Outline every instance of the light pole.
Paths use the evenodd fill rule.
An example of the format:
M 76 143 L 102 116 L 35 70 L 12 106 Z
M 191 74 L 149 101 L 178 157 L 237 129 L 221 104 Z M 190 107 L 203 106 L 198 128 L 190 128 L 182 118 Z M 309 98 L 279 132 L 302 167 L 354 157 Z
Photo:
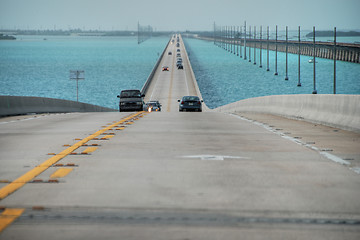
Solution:
M 251 48 L 249 44 L 249 62 L 251 62 Z M 249 26 L 249 40 L 251 40 L 251 26 Z
M 334 51 L 333 55 L 334 63 L 334 80 L 333 93 L 336 94 L 336 27 L 334 27 Z
M 277 36 L 278 38 L 277 33 L 278 27 L 276 24 L 276 30 L 275 45 L 275 71 L 274 75 L 278 75 L 277 68 Z
M 269 26 L 267 26 L 267 67 L 266 71 L 270 71 L 269 64 Z
M 288 26 L 286 26 L 286 73 L 285 80 L 289 80 L 288 75 Z
M 262 26 L 260 26 L 260 63 L 259 67 L 262 68 Z
M 315 37 L 315 25 L 313 28 L 313 86 L 314 88 L 312 94 L 317 94 L 316 85 L 316 58 L 315 53 L 316 55 Z
M 256 45 L 257 47 L 256 42 L 256 26 L 254 26 L 254 63 L 252 64 L 256 65 Z
M 239 30 L 239 26 L 237 26 L 237 35 L 236 33 L 237 38 L 236 42 L 237 44 L 237 56 L 239 56 L 239 44 L 240 46 L 239 39 L 239 35 L 240 37 L 239 33 L 240 31 Z
M 240 58 L 242 58 L 242 44 L 241 46 L 242 42 L 242 26 L 240 26 Z
M 84 74 L 84 70 L 70 70 L 70 80 L 76 80 L 77 86 L 77 102 L 79 101 L 78 94 L 78 81 L 80 80 L 84 80 L 85 78 Z
M 248 59 L 247 58 L 246 53 L 246 20 L 244 23 L 244 60 Z
M 297 86 L 299 87 L 303 86 L 301 85 L 300 76 L 300 61 L 301 57 L 300 59 L 301 48 L 301 44 L 300 40 L 301 42 L 300 31 L 300 27 L 299 25 L 298 32 L 298 82 Z

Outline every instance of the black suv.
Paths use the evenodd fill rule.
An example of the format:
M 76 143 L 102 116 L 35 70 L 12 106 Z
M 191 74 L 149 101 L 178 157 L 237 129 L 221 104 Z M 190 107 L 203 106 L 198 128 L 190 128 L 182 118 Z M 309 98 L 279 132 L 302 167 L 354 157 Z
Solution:
M 116 96 L 119 98 L 120 98 L 119 106 L 119 110 L 120 112 L 127 111 L 143 111 L 144 104 L 143 97 L 145 97 L 144 93 L 143 95 L 139 90 L 123 90 L 120 95 Z

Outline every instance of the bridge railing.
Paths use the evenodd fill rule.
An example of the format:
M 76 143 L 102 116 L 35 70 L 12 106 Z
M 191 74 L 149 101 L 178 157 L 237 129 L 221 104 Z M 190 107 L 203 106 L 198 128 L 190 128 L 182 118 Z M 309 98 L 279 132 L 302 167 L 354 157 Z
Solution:
M 311 122 L 339 128 L 360 133 L 360 108 L 359 104 L 360 100 L 360 95 L 345 95 L 321 94 L 317 95 L 309 94 L 299 94 L 297 95 L 285 95 L 267 96 L 247 99 L 225 105 L 215 109 L 212 111 L 224 112 L 229 113 L 244 112 L 261 113 L 277 115 L 293 119 L 303 120 Z
M 141 93 L 144 94 L 145 94 L 151 82 L 158 67 L 159 66 L 162 59 L 171 40 L 171 38 L 168 43 L 164 49 L 162 53 L 159 57 L 156 63 L 148 77 L 141 90 Z
M 0 117 L 15 115 L 22 115 L 32 113 L 57 113 L 80 112 L 112 112 L 117 110 L 89 104 L 79 102 L 60 99 L 46 98 L 40 97 L 18 96 L 0 96 Z

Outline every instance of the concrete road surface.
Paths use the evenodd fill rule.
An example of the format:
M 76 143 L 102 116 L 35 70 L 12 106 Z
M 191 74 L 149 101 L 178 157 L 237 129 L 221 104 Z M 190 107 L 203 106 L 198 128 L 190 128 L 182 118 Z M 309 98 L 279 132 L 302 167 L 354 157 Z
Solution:
M 158 70 L 155 74 L 151 83 L 146 93 L 145 101 L 156 100 L 162 104 L 162 111 L 171 112 L 177 112 L 179 108 L 177 100 L 181 99 L 184 96 L 196 96 L 198 87 L 196 81 L 193 76 L 186 50 L 183 43 L 181 36 L 179 36 L 179 47 L 177 47 L 177 38 L 173 38 L 174 42 L 169 44 L 162 59 Z M 182 58 L 184 69 L 177 69 L 176 63 L 178 58 Z M 169 67 L 169 71 L 162 71 L 162 67 L 166 66 Z M 206 110 L 207 106 L 203 106 L 204 110 Z
M 238 116 L 212 112 L 194 113 L 178 112 L 176 99 L 180 96 L 194 93 L 189 81 L 187 91 L 183 71 L 172 69 L 172 56 L 168 56 L 170 72 L 160 72 L 156 74 L 158 82 L 151 92 L 154 99 L 163 102 L 163 112 L 119 113 L 76 113 L 0 118 L 0 230 L 0 239 L 174 239 L 178 240 L 197 239 L 360 239 L 360 175 L 347 166 L 331 161 L 318 151 L 284 137 L 259 124 Z M 167 85 L 163 81 L 170 81 Z
M 89 154 L 68 155 L 56 163 L 66 165 L 57 167 L 52 166 L 35 178 L 43 183 L 28 183 L 0 201 L 0 205 L 9 208 L 25 208 L 25 212 L 12 224 L 0 234 L 0 239 L 21 239 L 29 235 L 37 239 L 115 239 L 240 239 L 347 239 L 359 238 L 360 180 L 359 175 L 347 167 L 333 162 L 307 147 L 297 144 L 252 123 L 233 116 L 219 113 L 180 113 L 155 112 L 146 114 L 136 120 L 120 124 L 106 131 L 104 136 L 114 136 L 106 140 L 89 140 L 87 145 L 98 144 L 97 149 Z M 69 148 L 63 144 L 73 145 L 92 134 L 119 121 L 131 113 L 71 114 L 47 115 L 27 120 L 18 120 L 0 124 L 0 177 L 12 181 L 49 159 L 49 152 L 59 153 Z M 60 168 L 73 169 L 56 183 L 49 183 L 52 174 Z M 90 146 L 83 146 L 73 152 L 81 153 Z

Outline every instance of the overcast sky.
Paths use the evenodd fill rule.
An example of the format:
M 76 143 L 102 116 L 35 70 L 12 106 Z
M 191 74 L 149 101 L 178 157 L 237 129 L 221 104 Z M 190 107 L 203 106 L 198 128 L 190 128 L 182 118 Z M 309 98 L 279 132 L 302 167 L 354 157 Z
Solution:
M 241 25 L 247 20 L 247 25 L 256 26 L 260 25 L 273 27 L 278 24 L 280 29 L 288 25 L 290 29 L 296 29 L 299 25 L 304 29 L 312 29 L 312 25 L 319 29 L 332 29 L 336 26 L 338 30 L 360 29 L 360 0 L 169 0 L 35 0 L 0 0 L 0 28 L 35 29 L 60 29 L 79 28 L 85 30 L 136 30 L 138 21 L 143 25 L 150 25 L 158 31 L 169 30 L 177 31 L 190 30 L 212 30 L 214 21 L 218 25 L 227 26 L 231 25 L 235 26 Z

